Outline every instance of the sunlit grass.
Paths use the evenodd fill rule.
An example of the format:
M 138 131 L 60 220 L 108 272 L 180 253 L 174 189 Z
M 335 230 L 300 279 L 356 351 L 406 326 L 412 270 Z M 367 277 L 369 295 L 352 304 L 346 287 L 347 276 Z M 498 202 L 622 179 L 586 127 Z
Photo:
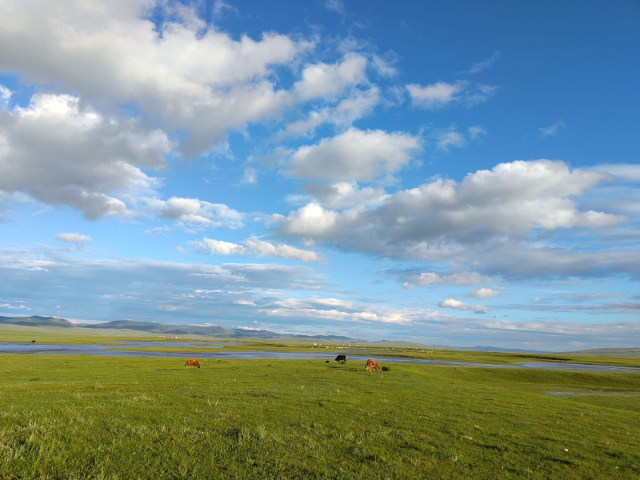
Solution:
M 548 397 L 547 392 L 561 389 L 640 392 L 640 376 L 625 374 L 489 369 L 392 364 L 391 371 L 368 374 L 360 364 L 339 365 L 322 361 L 236 360 L 199 359 L 203 368 L 186 370 L 181 359 L 72 356 L 0 355 L 0 478 L 216 478 L 234 476 L 245 478 L 634 478 L 640 475 L 640 414 L 636 411 L 638 397 L 621 397 L 632 405 L 619 404 L 611 397 L 609 405 L 593 405 L 586 396 L 561 398 Z

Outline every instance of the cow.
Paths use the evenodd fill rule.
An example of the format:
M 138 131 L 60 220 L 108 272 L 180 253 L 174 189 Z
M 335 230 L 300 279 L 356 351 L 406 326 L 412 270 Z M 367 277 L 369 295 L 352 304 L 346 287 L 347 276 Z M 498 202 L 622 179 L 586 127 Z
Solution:
M 334 362 L 346 363 L 346 355 L 340 354 L 342 355 L 338 355 L 334 360 Z
M 191 366 L 195 367 L 200 368 L 200 366 L 199 362 L 195 359 L 190 359 L 186 361 L 185 367 L 188 368 Z
M 371 372 L 373 370 L 380 371 L 380 370 L 377 363 L 372 359 L 368 359 L 366 363 L 366 365 L 365 369 L 369 372 Z

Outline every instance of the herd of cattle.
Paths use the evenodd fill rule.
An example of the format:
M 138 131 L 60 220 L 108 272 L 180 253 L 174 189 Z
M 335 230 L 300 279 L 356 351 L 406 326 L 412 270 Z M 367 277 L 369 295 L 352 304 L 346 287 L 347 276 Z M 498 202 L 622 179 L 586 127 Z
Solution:
M 380 372 L 378 364 L 372 359 L 368 359 L 366 363 L 365 370 L 369 372 L 373 370 Z M 190 359 L 186 361 L 185 367 L 188 368 L 191 366 L 195 367 L 200 368 L 200 365 L 197 359 Z M 340 354 L 334 360 L 334 362 L 346 363 L 346 355 Z

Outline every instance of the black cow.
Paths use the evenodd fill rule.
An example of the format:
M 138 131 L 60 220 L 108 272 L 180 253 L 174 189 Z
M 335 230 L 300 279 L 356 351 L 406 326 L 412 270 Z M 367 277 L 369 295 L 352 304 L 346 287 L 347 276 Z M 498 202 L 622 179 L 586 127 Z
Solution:
M 334 362 L 346 363 L 346 355 L 338 355 L 334 360 Z

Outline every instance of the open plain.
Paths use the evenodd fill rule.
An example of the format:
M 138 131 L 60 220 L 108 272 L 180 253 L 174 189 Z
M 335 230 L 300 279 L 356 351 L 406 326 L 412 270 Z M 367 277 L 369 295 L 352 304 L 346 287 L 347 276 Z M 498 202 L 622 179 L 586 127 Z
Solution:
M 640 468 L 640 374 L 399 364 L 391 357 L 375 357 L 388 371 L 367 373 L 362 362 L 347 361 L 346 365 L 319 360 L 271 360 L 200 359 L 201 369 L 184 369 L 184 359 L 65 355 L 0 354 L 0 478 L 145 478 L 154 471 L 154 478 L 518 478 L 638 478 Z M 49 342 L 57 335 L 77 343 L 82 336 L 74 333 L 48 335 L 43 329 L 40 337 Z M 131 331 L 130 336 L 96 337 L 97 342 L 143 339 Z M 21 340 L 15 328 L 12 339 Z M 25 329 L 32 336 L 39 329 Z

